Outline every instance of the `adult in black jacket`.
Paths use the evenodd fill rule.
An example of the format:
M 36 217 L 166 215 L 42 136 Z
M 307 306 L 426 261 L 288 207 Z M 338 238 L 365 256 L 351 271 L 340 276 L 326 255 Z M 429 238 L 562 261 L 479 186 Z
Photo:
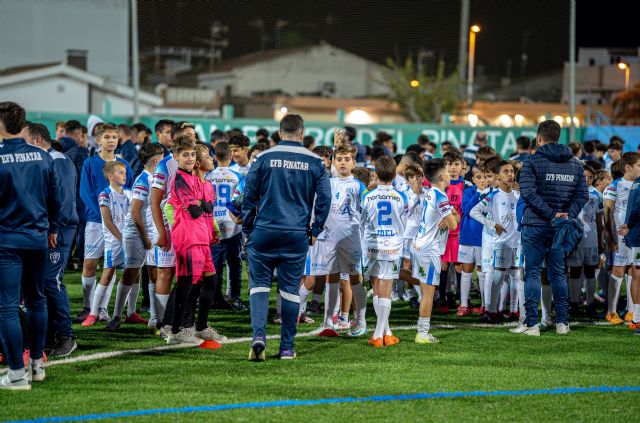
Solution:
M 557 332 L 563 334 L 568 333 L 568 288 L 564 265 L 565 259 L 563 251 L 552 248 L 555 232 L 551 222 L 555 219 L 576 219 L 588 199 L 588 193 L 582 164 L 573 155 L 568 146 L 558 144 L 561 132 L 559 124 L 552 120 L 546 120 L 539 125 L 536 137 L 537 152 L 525 159 L 519 176 L 520 190 L 525 206 L 523 215 L 521 241 L 526 265 L 524 274 L 526 319 L 523 324 L 512 332 L 539 336 L 538 321 L 538 307 L 540 299 L 540 277 L 543 264 L 546 260 L 547 275 L 552 288 L 556 311 Z

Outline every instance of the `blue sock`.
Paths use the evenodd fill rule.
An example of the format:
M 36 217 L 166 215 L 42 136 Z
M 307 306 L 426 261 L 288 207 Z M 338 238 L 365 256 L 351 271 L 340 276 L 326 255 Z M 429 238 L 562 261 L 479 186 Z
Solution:
M 294 339 L 297 329 L 297 318 L 300 304 L 292 301 L 288 300 L 283 295 L 281 306 L 281 316 L 282 320 L 280 349 L 294 349 Z
M 250 309 L 253 333 L 254 338 L 258 336 L 264 338 L 266 335 L 266 326 L 269 303 L 269 292 L 255 292 L 250 294 Z

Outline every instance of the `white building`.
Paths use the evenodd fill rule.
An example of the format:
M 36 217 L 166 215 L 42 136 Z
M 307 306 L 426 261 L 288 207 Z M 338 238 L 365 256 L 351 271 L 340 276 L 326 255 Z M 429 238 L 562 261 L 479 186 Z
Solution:
M 384 67 L 376 63 L 336 47 L 324 43 L 319 45 L 292 49 L 258 52 L 225 61 L 211 72 L 207 70 L 185 72 L 179 77 L 186 83 L 190 82 L 201 88 L 214 89 L 221 98 L 235 96 L 245 97 L 264 94 L 297 96 L 304 95 L 318 95 L 329 97 L 354 98 L 388 94 L 388 88 L 382 84 Z
M 576 103 L 590 105 L 609 104 L 617 94 L 625 89 L 625 71 L 617 67 L 620 62 L 626 63 L 629 68 L 629 88 L 640 82 L 640 48 L 579 48 L 576 64 Z M 563 82 L 563 90 L 562 101 L 566 103 L 569 99 L 569 66 L 568 62 L 564 65 Z
M 127 85 L 87 72 L 64 63 L 52 63 L 0 70 L 0 100 L 16 102 L 31 112 L 44 112 L 76 114 L 92 114 L 122 116 L 133 116 L 133 89 Z M 141 91 L 139 95 L 139 114 L 144 115 L 152 114 L 154 109 L 163 105 L 163 98 L 157 95 Z
M 92 73 L 125 84 L 129 83 L 128 63 L 129 59 L 129 0 L 0 0 L 0 69 L 29 65 L 63 61 L 68 50 L 80 50 L 86 52 L 87 58 L 86 69 Z

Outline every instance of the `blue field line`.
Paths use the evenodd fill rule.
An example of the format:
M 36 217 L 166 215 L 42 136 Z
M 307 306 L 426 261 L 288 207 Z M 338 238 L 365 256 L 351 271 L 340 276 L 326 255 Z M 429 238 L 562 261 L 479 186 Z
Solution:
M 299 400 L 286 400 L 229 404 L 141 410 L 116 412 L 112 413 L 37 418 L 28 420 L 13 420 L 4 423 L 34 423 L 69 422 L 134 417 L 148 415 L 177 414 L 200 412 L 209 412 L 244 409 L 305 406 L 350 403 L 401 401 L 414 400 L 448 398 L 457 398 L 507 396 L 556 395 L 587 393 L 605 393 L 640 392 L 640 386 L 600 386 L 598 387 L 577 387 L 525 390 L 449 392 L 420 393 L 400 395 L 387 395 L 363 397 L 351 397 Z

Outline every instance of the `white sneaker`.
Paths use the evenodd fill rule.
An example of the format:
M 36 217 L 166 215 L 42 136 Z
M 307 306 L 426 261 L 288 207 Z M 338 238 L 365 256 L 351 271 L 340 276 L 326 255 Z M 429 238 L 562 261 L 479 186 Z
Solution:
M 565 335 L 569 333 L 570 331 L 569 324 L 558 323 L 556 326 L 556 333 L 561 335 Z
M 515 328 L 510 330 L 511 333 L 528 335 L 531 336 L 540 336 L 540 332 L 538 324 L 532 327 L 528 327 L 528 326 L 524 324 L 521 324 L 521 325 Z
M 336 324 L 335 323 L 333 329 L 337 331 L 345 331 L 350 329 L 351 327 L 350 323 L 348 321 L 340 319 L 339 318 Z
M 29 365 L 27 371 L 31 371 L 32 380 L 37 382 L 44 381 L 46 376 L 45 372 L 44 363 L 41 359 L 37 364 L 34 360 L 29 359 Z
M 228 338 L 225 336 L 219 334 L 213 327 L 207 326 L 206 328 L 200 331 L 195 331 L 194 334 L 195 337 L 204 340 L 212 340 L 221 343 L 227 342 Z
M 11 376 L 13 373 L 10 369 L 7 374 L 0 378 L 0 390 L 31 390 L 31 382 L 29 376 L 29 372 L 24 372 L 24 375 L 20 378 L 15 380 L 11 380 Z
M 100 308 L 98 312 L 98 318 L 97 320 L 101 322 L 105 322 L 109 323 L 111 320 L 107 310 L 108 309 Z
M 174 344 L 186 343 L 187 344 L 198 344 L 202 343 L 202 340 L 195 337 L 192 332 L 188 330 L 183 328 L 176 335 L 170 332 L 166 340 L 167 344 L 171 345 Z
M 157 325 L 157 319 L 151 319 L 151 317 L 148 321 L 147 325 L 150 329 L 151 328 L 155 329 Z

